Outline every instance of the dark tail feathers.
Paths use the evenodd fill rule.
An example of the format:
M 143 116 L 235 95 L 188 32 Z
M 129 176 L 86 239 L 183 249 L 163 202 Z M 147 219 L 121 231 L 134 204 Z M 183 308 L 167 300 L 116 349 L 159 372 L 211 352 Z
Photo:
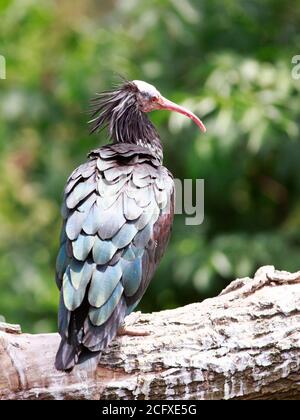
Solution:
M 56 370 L 67 371 L 71 372 L 75 365 L 79 364 L 87 370 L 95 370 L 98 364 L 99 360 L 101 354 L 100 351 L 92 352 L 85 348 L 78 349 L 73 345 L 69 344 L 65 339 L 62 339 L 58 350 L 56 355 L 55 364 Z
M 55 364 L 56 369 L 59 370 L 67 371 L 71 371 L 75 365 L 78 361 L 78 351 L 75 346 L 70 344 L 64 339 L 62 339 L 60 343 L 60 345 L 56 355 Z

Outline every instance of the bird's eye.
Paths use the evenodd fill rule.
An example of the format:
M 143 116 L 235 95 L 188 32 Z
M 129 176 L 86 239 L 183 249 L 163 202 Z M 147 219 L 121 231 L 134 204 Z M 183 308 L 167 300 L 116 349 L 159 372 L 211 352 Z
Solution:
M 151 102 L 156 102 L 158 98 L 157 96 L 152 96 L 151 98 Z

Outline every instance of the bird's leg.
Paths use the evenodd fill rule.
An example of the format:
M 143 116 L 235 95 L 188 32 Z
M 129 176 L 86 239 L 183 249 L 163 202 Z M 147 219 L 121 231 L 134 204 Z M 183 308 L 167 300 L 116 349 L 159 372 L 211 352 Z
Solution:
M 146 336 L 150 335 L 150 331 L 132 329 L 125 326 L 126 324 L 133 325 L 140 318 L 141 312 L 136 312 L 131 314 L 127 317 L 127 321 L 125 325 L 125 322 L 120 326 L 117 332 L 118 337 L 119 336 L 125 335 L 132 336 Z
M 118 329 L 117 334 L 119 336 L 125 335 L 132 336 L 146 336 L 150 335 L 150 332 L 142 330 L 138 330 L 130 329 L 124 326 L 126 325 L 124 324 Z

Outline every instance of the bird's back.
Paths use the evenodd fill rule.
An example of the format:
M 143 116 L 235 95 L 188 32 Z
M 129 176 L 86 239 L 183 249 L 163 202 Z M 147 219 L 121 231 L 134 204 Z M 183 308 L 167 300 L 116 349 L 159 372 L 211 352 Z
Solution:
M 100 353 L 115 336 L 126 315 L 132 311 L 141 299 L 167 246 L 173 219 L 174 207 L 174 185 L 172 176 L 149 149 L 135 144 L 120 143 L 102 147 L 91 152 L 88 161 L 75 170 L 69 178 L 65 188 L 64 202 L 62 211 L 63 221 L 60 249 L 57 260 L 56 274 L 57 284 L 60 290 L 59 331 L 62 339 L 56 358 L 56 368 L 63 370 L 71 369 L 76 364 Z

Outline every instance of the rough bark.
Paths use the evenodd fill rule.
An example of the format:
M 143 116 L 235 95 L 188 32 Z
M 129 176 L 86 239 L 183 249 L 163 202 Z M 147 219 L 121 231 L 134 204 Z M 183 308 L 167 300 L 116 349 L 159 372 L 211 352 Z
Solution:
M 58 334 L 23 335 L 18 327 L 7 324 L 0 325 L 0 399 L 239 399 L 300 399 L 300 273 L 276 272 L 272 266 L 260 268 L 253 279 L 247 278 L 235 280 L 217 297 L 176 309 L 150 314 L 141 314 L 134 327 L 146 328 L 152 333 L 145 337 L 122 336 L 115 340 L 103 355 L 97 371 L 93 372 L 77 367 L 70 374 L 54 370 L 53 363 L 59 340 Z M 128 323 L 134 319 L 129 316 Z

